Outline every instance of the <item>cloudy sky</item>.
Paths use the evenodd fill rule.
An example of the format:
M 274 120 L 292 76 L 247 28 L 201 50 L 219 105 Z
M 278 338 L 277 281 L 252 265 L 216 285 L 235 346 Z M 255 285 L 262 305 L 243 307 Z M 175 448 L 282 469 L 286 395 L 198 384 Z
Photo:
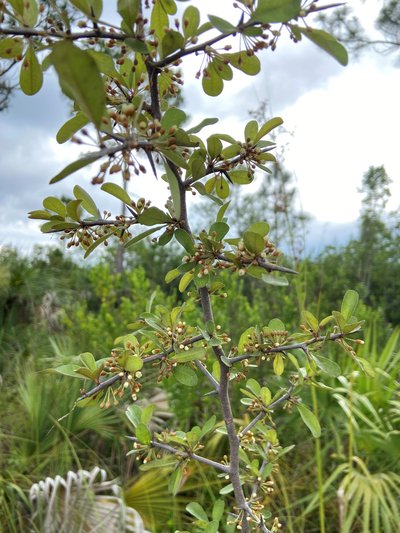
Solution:
M 202 93 L 200 81 L 194 78 L 202 59 L 188 59 L 183 65 L 185 76 L 184 96 L 186 109 L 194 124 L 209 116 L 221 117 L 220 123 L 203 131 L 208 135 L 215 131 L 228 133 L 241 139 L 244 126 L 249 119 L 249 111 L 257 108 L 262 101 L 268 100 L 272 114 L 283 117 L 287 132 L 277 141 L 287 146 L 285 153 L 286 166 L 294 175 L 299 191 L 299 200 L 304 210 L 312 215 L 323 233 L 347 231 L 358 216 L 361 198 L 357 191 L 364 173 L 370 165 L 384 165 L 393 180 L 391 209 L 398 206 L 400 197 L 398 142 L 400 69 L 396 68 L 394 56 L 378 54 L 370 50 L 358 59 L 350 58 L 350 65 L 344 68 L 310 43 L 302 42 L 296 45 L 282 40 L 275 53 L 265 52 L 259 56 L 262 61 L 262 73 L 254 78 L 235 73 L 234 80 L 225 84 L 226 89 L 219 97 L 211 98 Z M 41 235 L 37 223 L 26 218 L 27 211 L 40 208 L 44 196 L 69 194 L 76 182 L 86 187 L 103 208 L 109 207 L 108 196 L 93 190 L 89 184 L 92 172 L 78 172 L 56 185 L 48 186 L 49 179 L 82 152 L 81 148 L 71 144 L 58 145 L 55 139 L 56 132 L 69 116 L 68 102 L 61 96 L 54 76 L 48 71 L 42 92 L 32 97 L 19 94 L 13 97 L 10 108 L 0 114 L 0 190 L 2 201 L 0 216 L 0 246 L 10 244 L 26 250 L 36 243 L 48 243 L 57 238 Z M 232 4 L 230 0 L 211 1 L 199 0 L 193 4 L 203 7 L 200 12 L 223 16 L 235 23 L 237 17 L 235 9 L 231 18 L 227 14 Z M 349 3 L 357 9 L 365 26 L 373 32 L 373 21 L 382 3 L 370 0 L 362 4 L 355 0 Z M 145 179 L 131 185 L 131 192 L 149 197 L 154 186 L 148 173 Z M 163 205 L 163 192 L 160 188 L 159 205 Z

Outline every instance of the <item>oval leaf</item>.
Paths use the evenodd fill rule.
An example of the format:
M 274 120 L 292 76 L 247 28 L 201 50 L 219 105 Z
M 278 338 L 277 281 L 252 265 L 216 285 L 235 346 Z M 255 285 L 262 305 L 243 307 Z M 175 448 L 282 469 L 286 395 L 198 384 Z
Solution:
M 50 184 L 53 184 L 63 179 L 69 175 L 86 166 L 92 163 L 101 157 L 102 157 L 102 154 L 96 153 L 94 154 L 89 154 L 79 159 L 68 165 L 60 172 L 50 180 Z
M 263 251 L 265 247 L 264 238 L 260 234 L 253 231 L 246 231 L 243 236 L 244 246 L 245 244 L 246 249 L 252 253 L 257 254 Z
M 198 378 L 196 373 L 191 367 L 187 366 L 179 365 L 174 372 L 174 375 L 177 381 L 183 385 L 190 387 L 196 386 L 198 382 Z
M 91 56 L 88 52 L 77 47 L 67 40 L 53 45 L 53 50 L 50 57 L 51 61 L 55 68 L 61 84 L 73 97 L 79 107 L 86 116 L 99 128 L 101 123 L 101 119 L 105 113 L 105 96 L 103 80 L 95 60 Z
M 82 188 L 78 185 L 75 185 L 73 192 L 76 199 L 81 200 L 81 205 L 87 212 L 95 217 L 100 217 L 99 211 L 95 203 L 90 195 Z
M 101 187 L 102 190 L 122 201 L 124 203 L 130 206 L 132 205 L 132 202 L 127 192 L 122 187 L 117 184 L 109 182 L 105 182 Z
M 346 66 L 348 63 L 348 55 L 346 50 L 343 45 L 338 42 L 332 35 L 322 30 L 307 27 L 309 28 L 296 27 L 299 31 L 315 44 L 337 60 L 341 65 Z
M 28 48 L 24 58 L 21 65 L 20 76 L 20 86 L 23 92 L 27 95 L 33 95 L 37 93 L 41 88 L 43 83 L 43 75 L 41 67 L 38 61 L 36 56 L 32 44 Z
M 67 141 L 78 131 L 86 125 L 89 121 L 87 117 L 81 112 L 79 112 L 64 124 L 59 130 L 56 136 L 56 139 L 59 144 L 61 144 Z
M 314 438 L 319 438 L 321 434 L 321 428 L 318 420 L 314 414 L 306 407 L 302 404 L 299 404 L 296 406 L 304 423 L 310 430 Z

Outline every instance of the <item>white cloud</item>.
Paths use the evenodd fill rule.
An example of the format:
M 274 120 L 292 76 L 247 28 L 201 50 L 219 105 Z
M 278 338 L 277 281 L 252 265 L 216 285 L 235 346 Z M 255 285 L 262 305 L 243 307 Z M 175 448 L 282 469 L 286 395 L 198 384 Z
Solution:
M 295 132 L 290 143 L 287 158 L 288 165 L 296 173 L 304 209 L 314 214 L 318 219 L 345 222 L 356 218 L 359 210 L 361 198 L 357 191 L 361 183 L 362 176 L 371 165 L 385 165 L 387 171 L 393 179 L 393 196 L 399 198 L 399 176 L 395 129 L 400 120 L 400 109 L 396 104 L 398 88 L 400 84 L 400 71 L 379 65 L 376 59 L 364 58 L 361 62 L 343 70 L 341 74 L 330 79 L 325 88 L 311 91 L 301 97 L 291 106 L 284 111 L 286 128 Z
M 319 219 L 344 222 L 357 218 L 360 202 L 357 192 L 363 174 L 370 165 L 384 165 L 393 179 L 393 207 L 400 196 L 397 148 L 395 144 L 400 116 L 397 104 L 400 71 L 393 68 L 393 58 L 368 54 L 358 63 L 353 61 L 345 70 L 331 58 L 309 43 L 301 42 L 296 46 L 283 40 L 275 53 L 261 53 L 263 69 L 258 77 L 249 77 L 235 71 L 234 81 L 225 83 L 226 90 L 218 98 L 210 98 L 202 92 L 200 81 L 193 77 L 203 58 L 187 58 L 184 63 L 185 74 L 184 99 L 192 125 L 209 116 L 221 117 L 221 122 L 203 131 L 206 136 L 214 131 L 225 132 L 241 139 L 249 110 L 256 108 L 261 100 L 268 99 L 274 112 L 284 117 L 286 129 L 295 133 L 289 140 L 288 165 L 297 177 L 303 208 Z M 69 143 L 59 146 L 54 139 L 56 132 L 68 116 L 68 102 L 61 96 L 55 78 L 48 71 L 43 91 L 33 97 L 18 95 L 12 100 L 10 110 L 1 115 L 0 144 L 0 192 L 3 198 L 0 245 L 13 240 L 23 246 L 28 242 L 47 240 L 38 232 L 36 222 L 26 220 L 26 211 L 40 207 L 43 197 L 50 195 L 70 194 L 75 183 L 87 188 L 102 207 L 118 208 L 116 203 L 108 203 L 108 197 L 89 185 L 93 172 L 90 168 L 82 170 L 56 185 L 48 186 L 49 179 L 86 149 Z M 162 206 L 166 196 L 165 183 L 158 181 L 149 173 L 132 181 L 129 190 L 138 196 L 156 196 L 155 204 Z M 225 16 L 232 5 L 230 0 L 216 2 L 196 0 L 204 20 L 207 13 Z M 370 26 L 380 5 L 362 4 L 361 13 Z M 237 12 L 228 18 L 234 22 L 238 16 Z M 361 5 L 355 0 L 350 4 Z M 289 138 L 282 136 L 282 143 Z

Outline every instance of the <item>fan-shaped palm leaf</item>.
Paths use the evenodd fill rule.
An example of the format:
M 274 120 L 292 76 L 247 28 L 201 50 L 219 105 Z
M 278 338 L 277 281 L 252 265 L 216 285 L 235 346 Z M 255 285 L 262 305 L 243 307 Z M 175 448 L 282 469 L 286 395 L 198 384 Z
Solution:
M 146 533 L 142 520 L 138 512 L 125 504 L 121 496 L 121 488 L 113 481 L 106 481 L 106 472 L 96 466 L 91 472 L 83 470 L 76 472 L 68 472 L 66 479 L 59 476 L 48 478 L 33 485 L 30 490 L 30 498 L 34 510 L 32 518 L 33 523 L 44 533 L 82 533 L 120 533 L 124 532 L 141 533 Z

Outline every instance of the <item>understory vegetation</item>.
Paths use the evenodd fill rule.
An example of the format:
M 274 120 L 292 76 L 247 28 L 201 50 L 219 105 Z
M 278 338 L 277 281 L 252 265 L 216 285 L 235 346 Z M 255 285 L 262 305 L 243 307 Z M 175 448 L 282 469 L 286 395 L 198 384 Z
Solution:
M 126 256 L 124 272 L 116 272 L 116 249 L 108 251 L 94 264 L 82 266 L 58 248 L 37 248 L 28 258 L 12 249 L 2 248 L 0 268 L 1 328 L 1 384 L 0 512 L 4 531 L 23 531 L 30 520 L 31 506 L 26 493 L 33 484 L 46 477 L 65 476 L 69 471 L 90 470 L 97 466 L 106 470 L 109 479 L 117 478 L 126 502 L 136 510 L 150 531 L 161 531 L 190 528 L 190 516 L 184 509 L 193 496 L 207 510 L 218 500 L 222 482 L 209 467 L 198 464 L 189 468 L 176 496 L 171 496 L 168 485 L 170 469 L 139 471 L 133 456 L 127 456 L 130 446 L 126 436 L 130 432 L 123 401 L 117 408 L 108 410 L 95 406 L 70 411 L 79 392 L 79 383 L 54 373 L 49 380 L 48 369 L 68 363 L 83 350 L 89 350 L 98 358 L 106 357 L 123 326 L 132 321 L 152 299 L 154 305 L 179 305 L 182 296 L 173 284 L 162 290 L 160 286 L 174 258 L 156 245 L 143 245 Z M 279 313 L 288 328 L 297 322 L 305 305 L 317 316 L 337 307 L 344 288 L 356 286 L 362 297 L 360 317 L 367 321 L 363 345 L 358 346 L 358 354 L 369 361 L 375 377 L 363 374 L 351 359 L 328 345 L 322 354 L 340 366 L 340 376 L 330 378 L 326 388 L 313 388 L 305 403 L 317 412 L 322 428 L 321 438 L 315 441 L 298 417 L 285 412 L 280 437 L 281 444 L 296 442 L 296 452 L 288 448 L 279 470 L 273 473 L 267 504 L 277 513 L 287 532 L 320 531 L 322 515 L 326 531 L 370 531 L 373 524 L 380 524 L 381 531 L 393 532 L 400 519 L 399 496 L 400 469 L 398 451 L 400 446 L 399 347 L 399 307 L 393 299 L 399 293 L 400 263 L 393 253 L 398 243 L 396 225 L 364 211 L 360 226 L 379 226 L 383 238 L 369 243 L 361 236 L 340 249 L 329 247 L 317 257 L 304 260 L 298 275 L 288 287 L 273 287 L 226 276 L 223 280 L 230 297 L 221 299 L 215 321 L 230 324 L 233 341 L 246 323 L 259 323 L 263 317 Z M 195 424 L 202 425 L 213 413 L 212 403 L 203 398 L 208 389 L 183 387 L 172 378 L 157 384 L 157 368 L 144 382 L 142 405 L 156 404 L 154 423 L 160 429 L 172 426 L 178 418 L 186 431 Z M 216 434 L 207 445 L 211 454 L 224 455 L 223 440 Z M 370 245 L 375 247 L 371 262 L 366 263 L 364 256 Z M 270 373 L 259 377 L 267 382 L 280 379 Z M 195 320 L 199 312 L 194 305 L 186 311 Z M 241 402 L 237 395 L 232 402 Z

